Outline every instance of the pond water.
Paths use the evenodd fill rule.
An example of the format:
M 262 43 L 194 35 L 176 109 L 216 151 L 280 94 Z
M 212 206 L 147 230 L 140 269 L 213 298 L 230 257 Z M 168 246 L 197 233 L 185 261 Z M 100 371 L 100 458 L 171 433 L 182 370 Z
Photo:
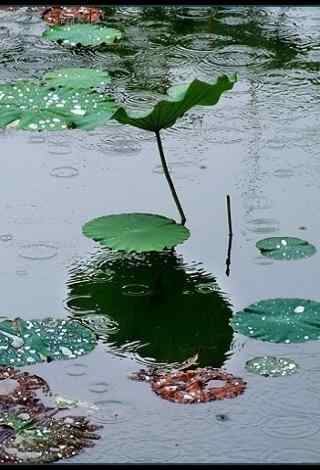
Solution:
M 67 397 L 95 403 L 99 409 L 90 412 L 92 420 L 104 425 L 100 442 L 67 462 L 123 463 L 172 462 L 226 463 L 319 462 L 319 390 L 320 384 L 319 343 L 272 344 L 235 333 L 228 324 L 232 314 L 259 300 L 280 297 L 294 297 L 319 300 L 320 251 L 319 246 L 320 221 L 318 199 L 320 186 L 319 7 L 117 7 L 106 9 L 106 24 L 121 30 L 124 35 L 118 45 L 87 51 L 65 48 L 40 38 L 47 26 L 40 18 L 38 6 L 0 12 L 0 73 L 2 83 L 22 78 L 36 78 L 60 66 L 100 67 L 111 72 L 113 90 L 119 100 L 134 109 L 144 109 L 170 86 L 196 78 L 212 82 L 219 74 L 238 72 L 238 82 L 213 108 L 196 107 L 188 113 L 172 128 L 162 132 L 163 143 L 172 177 L 187 217 L 191 237 L 172 252 L 157 255 L 119 256 L 82 236 L 81 227 L 88 220 L 102 215 L 127 212 L 149 212 L 179 219 L 161 167 L 153 134 L 113 122 L 97 130 L 35 133 L 8 129 L 0 133 L 1 159 L 0 205 L 1 209 L 0 265 L 1 292 L 0 315 L 9 318 L 39 319 L 51 316 L 58 318 L 81 314 L 96 322 L 103 338 L 95 350 L 76 360 L 57 361 L 25 368 L 46 378 L 52 389 Z M 238 398 L 195 405 L 182 405 L 163 400 L 151 391 L 149 385 L 129 380 L 127 375 L 147 365 L 181 362 L 198 353 L 200 366 L 222 367 L 247 381 L 247 390 Z M 255 246 L 257 241 L 272 236 L 301 237 L 319 248 L 311 258 L 281 262 L 261 255 Z M 265 355 L 288 357 L 299 365 L 299 372 L 290 376 L 269 378 L 252 374 L 245 369 L 246 360 Z M 226 193 L 231 195 L 233 232 L 230 273 L 226 275 L 228 236 Z

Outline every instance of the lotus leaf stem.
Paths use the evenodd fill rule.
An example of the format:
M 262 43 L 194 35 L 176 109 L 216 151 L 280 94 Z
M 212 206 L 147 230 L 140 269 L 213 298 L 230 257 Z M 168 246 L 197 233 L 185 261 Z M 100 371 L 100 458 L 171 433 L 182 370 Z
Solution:
M 163 150 L 162 141 L 161 143 L 160 133 L 159 131 L 155 131 L 161 161 L 164 173 L 170 188 L 173 197 L 181 218 L 181 224 L 185 226 L 186 218 L 181 205 L 178 197 L 172 180 L 168 169 Z

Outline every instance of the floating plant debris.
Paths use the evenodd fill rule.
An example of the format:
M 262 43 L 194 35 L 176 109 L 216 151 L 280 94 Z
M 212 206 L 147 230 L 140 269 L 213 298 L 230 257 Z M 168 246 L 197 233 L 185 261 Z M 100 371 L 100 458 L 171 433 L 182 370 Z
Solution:
M 42 411 L 44 407 L 37 397 L 36 392 L 40 392 L 45 393 L 49 392 L 49 387 L 46 381 L 39 376 L 17 370 L 11 367 L 0 366 L 0 409 L 3 410 L 14 405 L 19 405 L 28 406 L 29 410 L 29 414 L 33 414 L 36 412 Z
M 239 312 L 232 318 L 230 323 L 234 330 L 244 335 L 265 341 L 280 343 L 294 343 L 320 339 L 320 302 L 296 298 L 278 298 L 274 299 L 262 300 L 251 305 Z
M 87 222 L 82 229 L 85 236 L 99 242 L 104 245 L 115 250 L 142 252 L 149 251 L 160 251 L 164 249 L 173 247 L 180 243 L 184 242 L 190 235 L 189 230 L 182 225 L 178 224 L 172 219 L 162 216 L 153 214 L 133 213 L 127 214 L 119 214 L 100 217 Z
M 77 46 L 77 45 L 88 46 L 97 46 L 103 44 L 112 44 L 117 40 L 121 39 L 121 32 L 116 29 L 98 25 L 88 24 L 74 24 L 72 25 L 54 26 L 43 33 L 43 37 L 49 40 L 58 42 L 64 45 Z
M 105 71 L 87 68 L 62 68 L 57 70 L 51 71 L 44 75 L 43 79 L 45 84 L 51 88 L 61 87 L 71 89 L 84 89 L 105 86 L 111 82 L 111 78 L 108 72 Z
M 19 367 L 45 361 L 49 362 L 53 360 L 77 358 L 93 350 L 96 344 L 96 335 L 76 321 L 70 320 L 50 319 L 26 321 L 18 318 L 14 320 L 5 320 L 0 323 L 0 364 L 17 366 Z
M 291 237 L 272 237 L 261 240 L 256 243 L 256 247 L 260 250 L 262 255 L 269 257 L 276 260 L 296 260 L 312 256 L 316 251 L 315 246 L 306 241 L 299 238 Z
M 77 22 L 82 23 L 98 23 L 102 21 L 104 16 L 103 11 L 99 8 L 86 7 L 82 6 L 78 7 L 74 6 L 70 7 L 54 6 L 55 7 L 50 7 L 44 10 L 42 14 L 42 19 L 50 25 L 60 25 Z
M 299 367 L 297 363 L 290 359 L 282 357 L 277 358 L 273 356 L 263 356 L 261 357 L 256 357 L 246 362 L 245 368 L 250 372 L 267 377 L 273 377 L 291 375 L 297 372 Z
M 91 424 L 84 416 L 56 416 L 60 411 L 59 407 L 49 407 L 40 400 L 38 392 L 42 392 L 47 396 L 51 396 L 49 386 L 45 380 L 38 376 L 9 367 L 0 367 L 0 463 L 44 463 L 58 460 L 76 455 L 84 448 L 93 445 L 92 440 L 100 438 L 94 431 L 102 427 Z M 74 401 L 75 406 L 81 406 L 81 402 Z M 69 400 L 68 408 L 72 407 Z
M 43 86 L 38 81 L 17 81 L 16 83 L 7 85 L 3 84 L 0 85 L 0 128 L 11 127 L 32 131 L 37 131 L 50 130 L 54 131 L 77 127 L 79 128 L 88 129 L 104 123 L 109 119 L 117 108 L 111 98 L 105 94 L 100 94 L 91 90 L 83 90 L 79 91 L 62 88 L 51 90 Z
M 220 369 L 215 369 L 209 368 L 199 368 L 194 370 L 166 372 L 158 372 L 151 373 L 143 369 L 136 373 L 131 375 L 130 378 L 141 381 L 146 381 L 150 382 L 152 390 L 163 398 L 174 402 L 183 404 L 200 403 L 228 398 L 233 398 L 243 393 L 246 387 L 246 383 L 242 379 Z M 224 381 L 225 385 L 216 387 L 212 385 L 208 386 L 208 383 L 216 380 Z
M 12 408 L 1 413 L 0 422 L 1 426 L 7 426 L 13 430 L 7 439 L 3 439 L 0 445 L 0 463 L 47 463 L 75 456 L 83 449 L 87 447 L 93 447 L 94 443 L 92 441 L 100 438 L 96 431 L 102 427 L 91 424 L 88 419 L 82 416 L 72 417 L 74 416 L 55 417 L 59 409 L 52 410 L 48 409 L 30 419 L 28 417 L 28 408 L 20 409 L 16 410 Z

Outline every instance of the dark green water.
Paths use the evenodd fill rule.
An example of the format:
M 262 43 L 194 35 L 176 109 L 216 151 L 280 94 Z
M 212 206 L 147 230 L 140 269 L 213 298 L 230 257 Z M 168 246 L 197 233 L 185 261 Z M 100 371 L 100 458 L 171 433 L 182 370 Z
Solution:
M 259 462 L 319 462 L 319 342 L 312 341 L 301 344 L 270 344 L 235 334 L 227 324 L 233 313 L 259 300 L 277 297 L 297 297 L 319 300 L 319 236 L 320 141 L 319 132 L 320 7 L 232 7 L 116 7 L 107 9 L 106 23 L 121 30 L 124 36 L 118 45 L 95 50 L 68 50 L 40 38 L 45 26 L 36 7 L 0 13 L 0 81 L 9 83 L 19 78 L 36 78 L 60 66 L 100 67 L 109 71 L 113 78 L 112 89 L 119 100 L 137 110 L 155 102 L 168 86 L 198 78 L 210 82 L 221 73 L 239 73 L 239 83 L 212 108 L 195 108 L 162 135 L 168 163 L 191 230 L 191 238 L 173 252 L 157 255 L 123 256 L 112 254 L 81 235 L 81 226 L 89 219 L 106 214 L 126 212 L 152 212 L 179 219 L 161 169 L 153 135 L 114 123 L 91 132 L 27 133 L 10 129 L 0 133 L 1 165 L 0 207 L 2 216 L 0 239 L 0 266 L 1 294 L 0 315 L 25 319 L 82 315 L 97 322 L 104 341 L 93 352 L 79 359 L 27 367 L 47 379 L 52 389 L 67 397 L 98 403 L 92 419 L 104 424 L 101 441 L 69 462 Z M 156 397 L 146 384 L 129 381 L 128 374 L 148 364 L 181 362 L 198 352 L 200 364 L 222 367 L 248 381 L 247 391 L 237 399 L 192 406 L 174 404 Z M 287 235 L 306 239 L 318 248 L 314 257 L 281 263 L 261 255 L 254 245 L 262 238 Z M 244 367 L 246 360 L 265 354 L 289 357 L 300 365 L 299 373 L 288 377 L 266 378 L 249 374 Z M 232 243 L 230 275 L 226 275 L 228 236 L 225 196 L 231 194 L 234 238 Z M 229 419 L 220 421 L 221 413 Z

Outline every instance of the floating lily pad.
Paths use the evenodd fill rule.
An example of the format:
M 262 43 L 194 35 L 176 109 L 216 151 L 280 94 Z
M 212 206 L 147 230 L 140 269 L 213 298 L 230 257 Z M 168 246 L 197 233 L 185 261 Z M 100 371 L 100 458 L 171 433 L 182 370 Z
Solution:
M 242 311 L 238 312 L 231 320 L 231 325 L 235 331 L 247 336 L 265 341 L 280 343 L 294 343 L 320 339 L 320 302 L 296 298 L 278 298 L 259 301 L 249 306 Z
M 84 90 L 80 91 L 68 90 L 61 88 L 54 91 L 40 85 L 40 83 L 35 81 L 19 81 L 14 84 L 4 85 L 0 85 L 0 128 L 9 127 L 15 127 L 20 129 L 40 131 L 47 130 L 59 130 L 71 127 L 76 127 L 89 129 L 105 123 L 109 119 L 116 110 L 116 106 L 109 96 L 92 91 Z
M 156 132 L 174 125 L 178 118 L 182 117 L 188 110 L 195 106 L 210 106 L 216 104 L 219 100 L 222 93 L 233 88 L 236 81 L 236 77 L 232 80 L 225 75 L 219 77 L 215 83 L 211 84 L 195 79 L 190 84 L 178 85 L 170 88 L 167 92 L 165 99 L 156 104 L 153 108 L 145 112 L 139 111 L 127 113 L 125 109 L 120 107 L 112 117 L 121 123 L 130 125 L 147 130 Z
M 62 87 L 66 89 L 85 89 L 92 88 L 105 85 L 111 82 L 111 78 L 108 72 L 100 70 L 91 69 L 87 68 L 64 68 L 49 72 L 43 76 L 45 84 L 52 88 Z
M 85 354 L 93 350 L 96 344 L 96 335 L 87 328 L 75 321 L 54 319 L 36 320 L 26 321 L 18 318 L 15 320 L 7 320 L 0 322 L 0 364 L 20 367 L 29 364 L 33 364 L 37 362 L 76 358 Z
M 200 368 L 192 370 L 165 372 L 160 371 L 150 372 L 142 369 L 137 373 L 130 375 L 133 380 L 146 381 L 150 383 L 152 390 L 162 398 L 172 401 L 176 403 L 187 404 L 204 403 L 215 400 L 221 400 L 227 398 L 234 398 L 243 393 L 246 388 L 246 382 L 221 369 L 209 368 Z M 225 382 L 223 386 L 220 385 L 216 386 L 213 384 L 215 380 Z
M 98 8 L 84 7 L 85 6 L 75 7 L 71 7 L 53 6 L 45 9 L 42 14 L 42 19 L 50 25 L 60 25 L 70 23 L 80 22 L 91 23 L 98 23 L 103 19 L 104 15 L 103 10 Z
M 166 248 L 171 248 L 184 241 L 190 236 L 189 230 L 182 225 L 178 224 L 173 220 L 160 215 L 137 213 L 130 213 L 105 216 L 94 219 L 86 223 L 82 228 L 84 235 L 114 250 L 122 250 L 130 252 L 160 251 Z
M 260 357 L 256 357 L 246 362 L 245 368 L 250 372 L 267 377 L 269 376 L 273 377 L 291 375 L 297 372 L 299 367 L 297 363 L 290 359 L 283 357 L 279 358 L 272 356 L 264 356 Z
M 260 250 L 262 255 L 269 257 L 276 260 L 295 260 L 312 256 L 316 251 L 315 246 L 306 241 L 298 238 L 292 237 L 272 237 L 261 240 L 256 243 L 256 247 Z
M 103 44 L 112 44 L 117 40 L 121 39 L 121 32 L 116 29 L 98 25 L 88 24 L 75 24 L 73 25 L 54 26 L 43 33 L 43 37 L 52 41 L 56 41 L 61 44 L 75 46 L 79 44 L 85 46 L 97 46 Z

